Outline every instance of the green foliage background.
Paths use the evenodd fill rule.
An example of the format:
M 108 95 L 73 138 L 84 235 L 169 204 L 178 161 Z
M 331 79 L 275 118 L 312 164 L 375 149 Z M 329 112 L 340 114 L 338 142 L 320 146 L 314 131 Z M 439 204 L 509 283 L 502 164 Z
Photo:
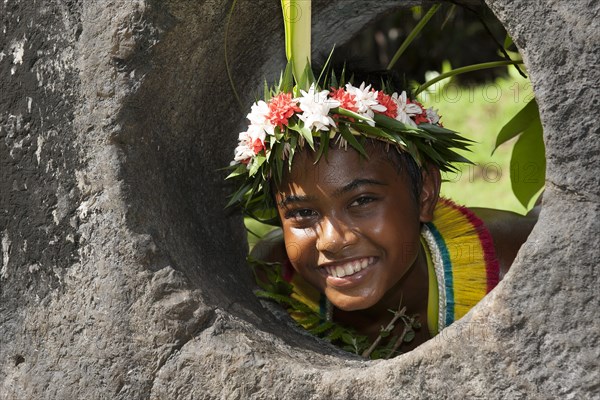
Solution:
M 476 142 L 471 153 L 464 153 L 476 165 L 462 165 L 460 174 L 445 174 L 446 181 L 442 186 L 442 194 L 464 205 L 471 207 L 483 207 L 513 211 L 524 215 L 528 210 L 518 200 L 511 187 L 510 176 L 511 172 L 510 161 L 513 148 L 517 138 L 511 140 L 501 146 L 492 155 L 498 131 L 533 98 L 533 92 L 529 81 L 518 74 L 513 67 L 508 67 L 508 75 L 498 77 L 493 81 L 474 86 L 462 86 L 449 82 L 437 86 L 423 97 L 425 104 L 439 109 L 444 125 L 458 131 Z M 528 208 L 536 201 L 536 195 L 532 200 Z

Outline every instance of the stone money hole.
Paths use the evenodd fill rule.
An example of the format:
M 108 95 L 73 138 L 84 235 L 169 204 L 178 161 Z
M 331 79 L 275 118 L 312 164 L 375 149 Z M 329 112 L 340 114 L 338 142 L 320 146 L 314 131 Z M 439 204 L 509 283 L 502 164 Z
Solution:
M 255 286 L 243 260 L 246 253 L 245 232 L 240 229 L 239 217 L 222 211 L 224 200 L 232 188 L 221 181 L 223 176 L 219 169 L 228 163 L 235 145 L 236 134 L 246 123 L 244 116 L 232 102 L 232 94 L 221 60 L 211 63 L 198 62 L 211 46 L 221 47 L 222 43 L 218 41 L 207 48 L 198 47 L 207 34 L 193 25 L 193 19 L 175 21 L 173 17 L 159 14 L 155 17 L 166 31 L 152 50 L 153 68 L 148 67 L 146 58 L 117 54 L 113 56 L 114 64 L 124 73 L 146 73 L 140 87 L 121 112 L 122 130 L 112 137 L 122 149 L 127 161 L 123 166 L 123 176 L 127 186 L 129 208 L 128 223 L 139 232 L 149 234 L 149 243 L 141 243 L 146 252 L 144 261 L 150 270 L 158 271 L 166 267 L 175 269 L 188 279 L 191 286 L 199 288 L 208 303 L 216 305 L 281 337 L 293 346 L 306 346 L 319 352 L 336 351 L 326 348 L 289 322 L 291 329 L 281 330 L 281 318 L 286 322 L 288 317 L 269 307 L 279 317 L 275 319 L 259 305 L 252 291 Z M 280 44 L 275 38 L 281 35 L 279 16 L 271 22 L 256 27 L 252 21 L 243 21 L 235 15 L 246 11 L 241 3 L 232 18 L 232 26 L 228 43 L 231 49 L 230 62 L 237 91 L 246 106 L 262 88 L 262 76 L 273 82 L 284 63 Z M 359 40 L 361 28 L 400 7 L 391 3 L 372 8 L 366 15 L 350 15 L 356 22 L 351 29 L 321 22 L 331 12 L 340 10 L 317 2 L 313 14 L 315 63 L 320 63 L 332 46 Z M 256 42 L 250 47 L 241 27 L 258 32 L 273 33 L 271 41 Z M 137 45 L 142 50 L 149 48 L 153 33 L 149 27 L 140 27 L 148 30 Z M 125 36 L 119 44 L 128 52 Z M 220 110 L 231 110 L 221 115 Z M 337 53 L 344 56 L 344 49 Z
M 505 34 L 501 24 L 485 4 L 474 4 L 458 10 L 460 14 L 456 23 L 447 25 L 443 33 L 448 36 L 440 38 L 439 28 L 447 12 L 439 11 L 438 20 L 433 20 L 421 35 L 429 35 L 428 39 L 414 41 L 401 59 L 403 79 L 409 81 L 415 78 L 422 80 L 426 72 L 441 65 L 441 60 L 428 58 L 428 53 L 418 50 L 436 45 L 438 53 L 448 58 L 455 55 L 450 53 L 460 49 L 451 47 L 453 35 L 463 41 L 473 40 L 475 36 L 462 33 L 461 37 L 456 30 L 479 24 L 481 39 L 487 46 L 481 46 L 483 54 L 472 55 L 468 49 L 461 49 L 465 54 L 453 67 L 473 64 L 497 59 L 498 47 L 484 29 L 488 29 L 497 38 L 504 38 Z M 385 69 L 390 58 L 416 22 L 408 26 L 399 26 L 402 22 L 412 18 L 408 9 L 402 8 L 390 14 L 380 16 L 344 43 L 336 43 L 336 51 L 331 62 L 335 65 L 341 65 L 349 61 L 349 70 L 353 65 L 370 70 L 377 71 Z M 498 92 L 492 98 L 488 93 L 501 90 L 495 82 L 496 77 L 505 77 L 510 83 L 511 79 L 503 67 L 502 71 L 486 69 L 473 73 L 458 76 L 461 85 L 480 85 L 486 88 L 476 92 L 472 87 L 458 95 L 451 97 L 449 91 L 460 90 L 456 84 L 439 91 L 437 96 L 451 103 L 458 101 L 461 95 L 475 100 L 476 95 L 492 105 L 504 96 L 517 103 L 519 109 L 533 98 L 528 83 L 513 81 L 510 91 Z M 504 174 L 503 190 L 514 196 L 510 186 L 508 162 L 502 165 L 491 161 L 470 166 L 460 173 L 443 174 L 443 179 L 455 182 L 464 174 L 463 186 L 479 179 L 496 184 Z M 513 202 L 494 203 L 494 196 L 487 195 L 488 207 L 501 209 L 507 205 L 523 213 L 524 209 L 515 198 Z M 248 218 L 245 223 L 250 232 L 266 233 L 275 228 Z M 545 168 L 529 162 L 526 167 L 509 172 L 523 174 L 528 183 L 535 183 L 532 179 L 533 168 Z M 266 301 L 262 304 L 286 322 L 290 323 L 289 318 L 275 303 Z M 485 336 L 485 327 L 473 324 L 460 334 Z M 468 246 L 462 246 L 455 251 L 465 257 L 475 257 Z M 259 237 L 249 232 L 248 238 L 250 248 L 254 247 Z M 328 55 L 325 49 L 325 53 L 315 56 L 315 63 L 322 62 Z M 494 126 L 495 131 L 486 132 L 491 136 L 496 136 L 501 126 Z M 462 204 L 469 201 L 469 195 L 455 200 Z M 502 121 L 507 122 L 515 113 L 504 114 Z M 491 156 L 491 150 L 486 147 L 484 151 L 486 155 Z M 482 140 L 481 135 L 475 137 L 476 142 Z M 447 115 L 448 111 L 441 110 L 441 115 Z M 498 256 L 502 252 L 501 248 L 496 250 Z M 485 21 L 485 28 L 478 18 Z M 479 204 L 474 207 L 485 207 L 486 205 Z M 501 277 L 506 272 L 502 267 Z M 398 41 L 393 40 L 399 35 Z M 448 334 L 442 333 L 441 338 Z M 474 133 L 466 131 L 467 135 Z
M 83 105 L 73 118 L 87 173 L 105 186 L 97 195 L 96 209 L 77 230 L 90 234 L 79 265 L 83 272 L 60 283 L 63 294 L 40 305 L 32 301 L 26 315 L 34 329 L 47 319 L 34 350 L 40 354 L 32 367 L 31 349 L 23 345 L 7 358 L 12 367 L 5 393 L 35 398 L 45 389 L 63 398 L 95 397 L 120 398 L 353 398 L 444 397 L 452 389 L 468 397 L 485 397 L 499 392 L 511 397 L 571 397 L 594 388 L 594 345 L 598 340 L 595 318 L 598 250 L 589 240 L 598 234 L 597 124 L 594 117 L 599 95 L 589 87 L 598 80 L 597 55 L 587 41 L 594 36 L 595 1 L 545 4 L 520 1 L 490 0 L 486 2 L 506 27 L 523 56 L 540 105 L 548 163 L 542 215 L 509 274 L 494 291 L 460 321 L 414 351 L 388 361 L 365 363 L 285 324 L 264 309 L 252 292 L 254 285 L 245 263 L 246 235 L 241 216 L 224 212 L 225 197 L 232 191 L 219 169 L 228 164 L 246 113 L 264 79 L 274 80 L 284 65 L 283 32 L 278 1 L 239 1 L 232 18 L 227 49 L 235 85 L 243 106 L 241 111 L 229 86 L 224 59 L 226 22 L 231 2 L 150 1 L 134 3 L 81 2 L 81 29 L 68 28 L 77 51 L 72 60 L 82 85 L 77 95 Z M 326 54 L 334 45 L 348 42 L 369 23 L 394 10 L 418 4 L 411 1 L 313 1 L 313 46 L 316 54 Z M 86 372 L 64 355 L 72 353 L 89 364 Z M 81 328 L 77 319 L 85 314 L 98 321 Z M 88 382 L 98 370 L 107 386 Z M 75 332 L 84 332 L 89 341 L 69 341 Z M 47 371 L 63 371 L 68 378 L 55 380 Z M 23 327 L 15 321 L 14 333 Z

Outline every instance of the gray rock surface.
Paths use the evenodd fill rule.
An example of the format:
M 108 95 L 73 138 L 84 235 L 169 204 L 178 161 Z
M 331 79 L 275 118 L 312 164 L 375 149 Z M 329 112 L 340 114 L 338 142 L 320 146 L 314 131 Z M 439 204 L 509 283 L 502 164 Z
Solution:
M 547 149 L 547 182 L 541 219 L 502 284 L 467 316 L 419 349 L 389 361 L 365 362 L 343 354 L 274 318 L 253 297 L 251 279 L 244 266 L 245 234 L 240 217 L 223 212 L 224 198 L 231 190 L 218 170 L 229 161 L 244 115 L 234 99 L 225 73 L 224 40 L 230 1 L 144 0 L 122 2 L 89 0 L 5 1 L 0 6 L 0 233 L 0 399 L 242 399 L 549 398 L 591 398 L 599 392 L 598 260 L 600 162 L 598 125 L 599 5 L 594 1 L 561 1 L 487 0 L 522 51 L 540 105 Z M 240 1 L 233 15 L 227 49 L 236 87 L 244 107 L 252 101 L 264 76 L 275 77 L 284 62 L 279 1 Z M 343 42 L 376 16 L 410 1 L 318 1 L 314 3 L 315 48 L 326 52 L 334 41 Z

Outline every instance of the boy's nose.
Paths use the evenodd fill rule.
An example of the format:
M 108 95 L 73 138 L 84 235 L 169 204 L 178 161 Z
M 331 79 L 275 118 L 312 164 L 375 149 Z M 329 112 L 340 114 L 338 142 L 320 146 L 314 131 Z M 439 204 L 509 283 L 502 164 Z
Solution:
M 341 221 L 333 218 L 323 218 L 319 225 L 319 230 L 316 243 L 316 247 L 319 252 L 325 252 L 335 254 L 339 252 L 356 241 L 356 236 L 352 229 Z

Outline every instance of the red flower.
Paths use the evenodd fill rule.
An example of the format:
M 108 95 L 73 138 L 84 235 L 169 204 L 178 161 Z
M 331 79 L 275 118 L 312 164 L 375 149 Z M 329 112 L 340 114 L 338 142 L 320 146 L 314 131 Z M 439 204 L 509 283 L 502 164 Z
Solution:
M 265 148 L 264 143 L 258 138 L 256 138 L 252 144 L 252 148 L 255 154 L 259 154 L 258 153 Z
M 395 119 L 398 114 L 398 106 L 396 102 L 392 98 L 392 97 L 386 94 L 379 90 L 377 98 L 378 103 L 386 107 L 386 111 L 382 113 L 382 114 Z
M 270 112 L 269 111 L 268 120 L 272 125 L 277 126 L 282 129 L 284 125 L 287 126 L 289 122 L 289 118 L 293 116 L 295 112 L 301 112 L 301 110 L 292 99 L 292 93 L 280 93 L 280 94 L 272 98 L 268 104 Z
M 354 95 L 347 92 L 344 88 L 340 88 L 336 89 L 332 87 L 331 89 L 330 98 L 336 100 L 340 103 L 340 107 L 353 112 L 357 112 L 358 110 L 355 99 Z
M 415 100 L 413 100 L 407 99 L 407 104 L 415 104 L 419 106 L 422 111 L 420 114 L 418 114 L 411 116 L 411 117 L 417 125 L 421 124 L 422 123 L 428 123 L 430 122 L 425 109 L 421 103 Z

